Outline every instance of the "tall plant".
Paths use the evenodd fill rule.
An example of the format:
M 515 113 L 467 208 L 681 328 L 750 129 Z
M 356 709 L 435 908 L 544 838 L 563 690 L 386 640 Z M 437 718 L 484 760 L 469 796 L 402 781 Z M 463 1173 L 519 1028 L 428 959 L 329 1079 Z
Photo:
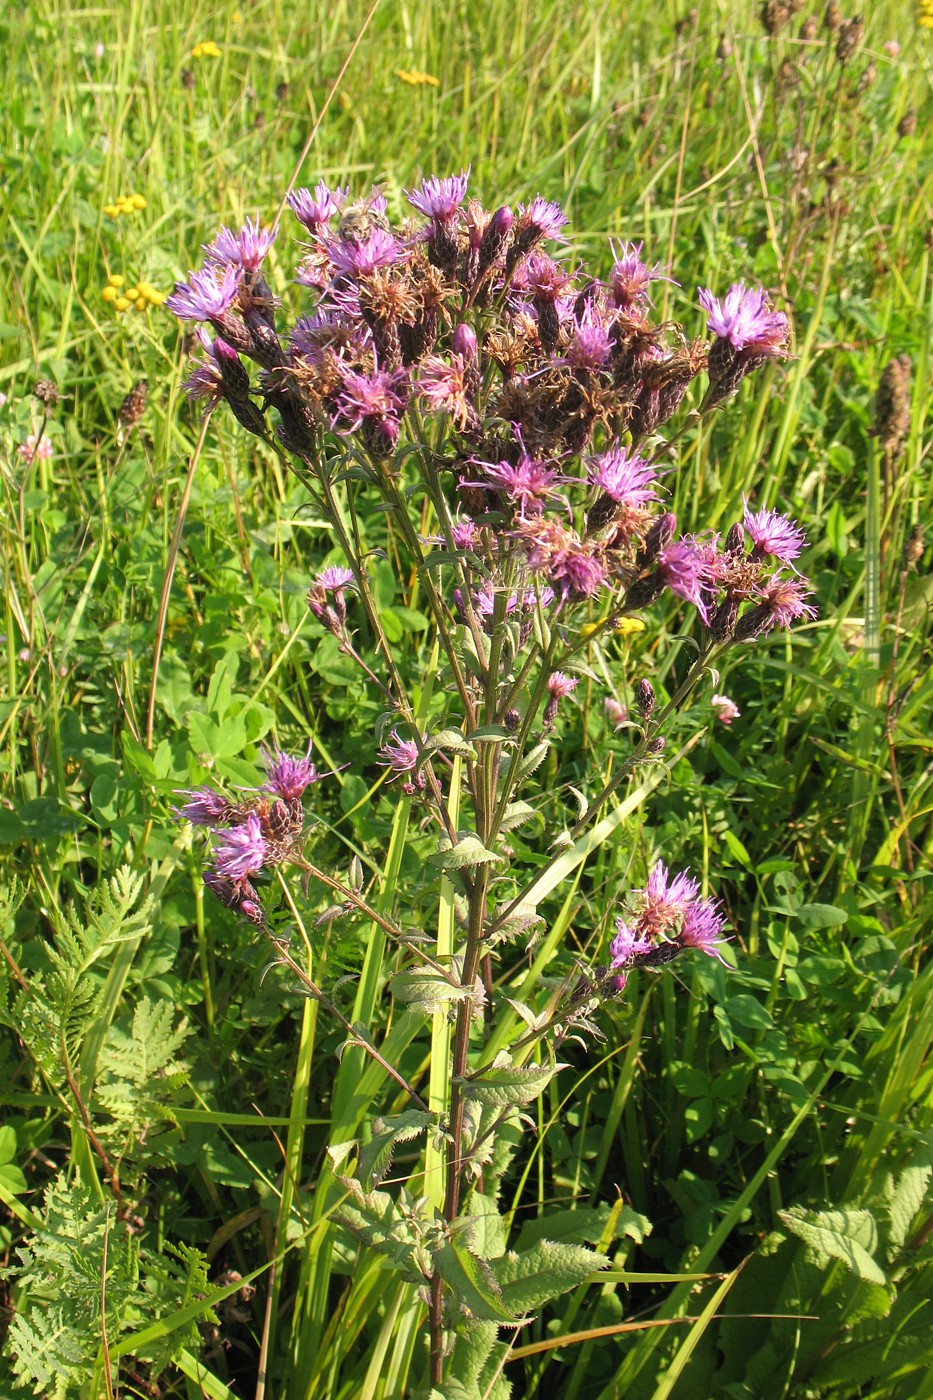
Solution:
M 815 612 L 795 563 L 806 542 L 793 521 L 750 505 L 726 533 L 680 534 L 663 498 L 678 433 L 663 436 L 700 375 L 707 385 L 688 423 L 727 401 L 746 375 L 786 353 L 789 324 L 760 291 L 735 284 L 722 299 L 702 290 L 707 336 L 654 320 L 650 288 L 669 271 L 642 259 L 640 246 L 614 247 L 606 281 L 560 259 L 566 216 L 545 198 L 490 212 L 470 197 L 465 173 L 407 192 L 415 216 L 393 228 L 379 192 L 350 204 L 348 190 L 300 189 L 287 200 L 305 232 L 296 280 L 313 294 L 314 308 L 285 331 L 262 267 L 279 228 L 222 229 L 166 305 L 197 328 L 203 354 L 187 385 L 210 411 L 225 401 L 243 427 L 289 457 L 342 557 L 312 579 L 307 606 L 382 703 L 376 743 L 398 798 L 384 878 L 370 889 L 355 858 L 346 876 L 315 863 L 304 805 L 321 776 L 310 754 L 266 753 L 266 781 L 253 791 L 189 790 L 178 814 L 209 832 L 208 888 L 252 924 L 303 989 L 340 1020 L 348 1035 L 335 1098 L 357 1130 L 330 1147 L 331 1178 L 317 1186 L 319 1203 L 420 1292 L 430 1329 L 424 1384 L 506 1395 L 500 1334 L 604 1265 L 605 1215 L 582 1207 L 551 1241 L 546 1227 L 512 1242 L 496 1199 L 531 1106 L 562 1067 L 559 1056 L 569 1040 L 599 1036 L 600 1004 L 623 993 L 629 974 L 698 951 L 728 965 L 724 914 L 690 874 L 656 863 L 641 888 L 619 896 L 607 954 L 517 1001 L 500 991 L 500 969 L 541 934 L 540 901 L 615 828 L 613 798 L 664 763 L 668 723 L 722 659 Z M 662 697 L 645 677 L 627 694 L 605 693 L 606 731 L 627 731 L 631 744 L 607 780 L 592 778 L 575 823 L 540 850 L 516 854 L 509 835 L 539 816 L 542 773 L 582 679 L 599 686 L 590 650 L 637 615 L 651 634 L 653 606 L 674 599 L 692 633 L 693 658 Z M 351 1016 L 309 976 L 290 946 L 287 911 L 270 905 L 265 881 L 271 872 L 324 885 L 334 896 L 328 917 L 354 917 L 371 930 Z M 373 552 L 363 524 L 377 508 L 386 518 L 387 559 L 425 602 L 430 663 L 415 687 L 398 659 L 397 637 L 376 599 Z M 398 888 L 401 848 L 430 831 L 434 848 L 417 895 Z M 387 946 L 395 948 L 389 985 L 406 1033 L 378 1042 L 378 1001 Z M 423 1138 L 425 1152 L 402 1186 L 385 1183 L 397 1148 Z M 433 901 L 433 936 L 425 935 L 424 899 Z M 403 1054 L 420 1037 L 430 1056 Z

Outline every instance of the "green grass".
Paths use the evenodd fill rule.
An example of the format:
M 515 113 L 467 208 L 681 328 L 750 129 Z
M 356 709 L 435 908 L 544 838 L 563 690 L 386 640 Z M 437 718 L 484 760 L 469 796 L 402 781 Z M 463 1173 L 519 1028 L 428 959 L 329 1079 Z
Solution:
M 649 800 L 614 810 L 615 831 L 549 893 L 542 942 L 504 972 L 507 995 L 532 1000 L 605 940 L 609 908 L 656 857 L 696 869 L 728 905 L 738 973 L 707 965 L 638 981 L 600 1013 L 607 1044 L 567 1052 L 574 1069 L 551 1084 L 505 1188 L 516 1227 L 577 1200 L 615 1202 L 652 1222 L 608 1241 L 616 1280 L 586 1285 L 519 1333 L 506 1373 L 518 1397 L 919 1397 L 931 1394 L 930 1101 L 931 755 L 930 546 L 904 551 L 932 510 L 926 428 L 930 405 L 931 31 L 917 29 L 907 3 L 875 6 L 860 51 L 842 71 L 823 35 L 801 44 L 799 21 L 769 40 L 747 4 L 704 2 L 678 35 L 676 7 L 382 0 L 319 129 L 298 182 L 381 183 L 395 215 L 420 175 L 472 166 L 472 185 L 488 206 L 547 194 L 569 212 L 575 254 L 607 272 L 610 237 L 639 240 L 679 278 L 660 288 L 659 311 L 701 330 L 694 288 L 758 280 L 794 318 L 794 359 L 747 382 L 734 405 L 683 434 L 668 484 L 683 529 L 728 529 L 747 495 L 790 512 L 806 527 L 819 620 L 751 652 L 719 682 L 743 712 L 729 731 L 714 725 L 706 691 L 669 740 L 673 752 L 706 729 Z M 49 1286 L 76 1297 L 84 1242 L 88 1299 L 99 1295 L 102 1241 L 113 1227 L 111 1300 L 125 1287 L 121 1336 L 107 1339 L 121 1395 L 142 1395 L 157 1346 L 186 1348 L 161 1381 L 163 1395 L 401 1398 L 424 1380 L 424 1310 L 412 1290 L 332 1228 L 323 1152 L 393 1100 L 377 1068 L 351 1050 L 338 1067 L 343 1030 L 276 971 L 243 925 L 202 899 L 199 853 L 170 817 L 174 791 L 215 776 L 248 784 L 272 730 L 294 748 L 313 737 L 323 767 L 341 770 L 321 792 L 316 863 L 342 873 L 356 853 L 387 914 L 404 916 L 426 846 L 374 763 L 376 704 L 306 611 L 304 591 L 334 543 L 279 460 L 218 413 L 191 479 L 147 737 L 159 605 L 200 420 L 180 395 L 186 367 L 177 322 L 161 309 L 116 314 L 100 293 L 113 272 L 168 292 L 221 222 L 272 215 L 369 7 L 358 4 L 136 2 L 82 7 L 49 2 L 12 4 L 0 16 L 0 391 L 5 659 L 0 714 L 3 1001 L 0 1179 L 6 1263 L 35 1234 L 46 1188 L 59 1172 L 73 1192 L 76 1247 Z M 295 957 L 405 1072 L 428 1083 L 428 1046 L 383 998 L 384 949 L 318 917 L 329 899 L 294 890 Z M 562 734 L 561 768 L 543 773 L 548 829 L 565 823 L 574 799 L 563 789 L 624 753 L 600 719 L 603 687 L 594 682 Z M 610 640 L 589 662 L 618 695 L 646 672 L 663 690 L 681 665 L 674 614 L 646 632 Z M 894 461 L 869 432 L 883 365 L 904 352 L 914 361 L 909 433 Z M 45 417 L 30 388 L 50 377 L 62 395 L 47 417 L 53 457 L 27 466 L 17 448 Z M 418 630 L 399 641 L 399 663 L 437 714 L 432 658 Z M 137 925 L 102 904 L 99 889 L 126 865 L 140 881 Z M 304 305 L 284 234 L 272 255 L 274 290 L 291 310 Z M 185 1026 L 188 1036 L 173 1059 L 131 1078 L 141 1047 Z M 94 1337 L 85 1386 L 62 1394 L 108 1395 L 102 1337 Z M 150 386 L 143 420 L 124 433 L 118 406 L 137 379 Z M 40 1280 L 3 1284 L 8 1317 L 43 1295 Z M 137 1233 L 123 1238 L 96 1139 L 123 1182 L 121 1208 Z M 379 606 L 419 606 L 381 567 L 375 571 Z M 169 1244 L 203 1251 L 210 1282 L 170 1261 Z M 168 1022 L 133 1039 L 134 1012 L 164 1005 Z M 135 190 L 146 209 L 114 220 L 103 206 Z M 453 918 L 445 905 L 426 930 L 442 952 Z M 0 1392 L 28 1395 L 6 1349 Z M 520 854 L 534 861 L 546 840 L 515 835 Z M 376 514 L 360 526 L 375 545 L 387 540 Z M 438 85 L 407 86 L 397 71 L 429 73 Z M 917 111 L 916 135 L 896 131 L 908 108 Z M 110 1204 L 109 1225 L 79 1225 Z M 232 1269 L 256 1286 L 238 1298 Z M 111 930 L 84 948 L 81 929 Z M 869 60 L 875 83 L 854 95 Z M 221 55 L 191 58 L 206 39 Z

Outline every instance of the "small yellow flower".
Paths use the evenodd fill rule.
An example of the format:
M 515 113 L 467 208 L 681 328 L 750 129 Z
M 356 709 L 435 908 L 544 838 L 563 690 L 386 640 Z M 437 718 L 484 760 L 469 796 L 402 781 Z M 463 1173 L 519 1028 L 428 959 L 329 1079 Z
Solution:
M 920 27 L 927 28 L 933 28 L 933 0 L 918 0 L 917 7 L 917 22 Z
M 133 301 L 140 296 L 140 290 L 136 285 L 130 288 L 127 288 L 123 294 L 129 301 Z
M 411 86 L 430 86 L 435 88 L 439 86 L 439 79 L 428 73 L 416 70 L 397 70 L 396 76 L 404 83 Z
M 108 286 L 115 288 L 119 288 L 123 286 L 125 282 L 125 279 L 123 275 L 114 273 L 109 275 L 107 280 Z
M 135 301 L 135 308 L 138 312 L 142 312 L 146 310 L 149 304 L 148 299 L 144 296 L 138 296 Z
M 231 23 L 234 25 L 240 25 L 243 21 L 243 17 L 240 11 L 238 9 L 233 11 L 231 18 Z
M 128 197 L 134 210 L 141 211 L 147 207 L 147 202 L 144 197 L 135 192 Z
M 108 285 L 103 288 L 101 293 L 102 299 L 106 302 L 114 302 L 116 299 L 118 294 L 116 286 Z
M 103 212 L 111 218 L 117 218 L 121 211 L 117 205 L 111 203 L 104 206 Z
M 194 46 L 191 52 L 192 58 L 199 59 L 203 57 L 219 58 L 221 54 L 220 47 L 213 41 L 206 41 L 198 43 Z
M 645 630 L 645 624 L 642 619 L 634 617 L 622 617 L 617 620 L 613 630 L 618 635 L 632 635 L 640 633 Z
M 119 312 L 125 311 L 129 307 L 130 303 L 129 299 L 124 296 L 118 296 L 113 303 L 114 309 Z

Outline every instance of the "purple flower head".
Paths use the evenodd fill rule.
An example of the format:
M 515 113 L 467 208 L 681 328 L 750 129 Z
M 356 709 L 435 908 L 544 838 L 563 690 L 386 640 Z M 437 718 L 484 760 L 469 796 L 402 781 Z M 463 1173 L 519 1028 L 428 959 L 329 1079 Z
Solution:
M 467 516 L 453 520 L 451 528 L 451 534 L 454 545 L 457 549 L 471 549 L 474 545 L 476 530 L 474 522 Z
M 605 566 L 599 558 L 579 548 L 566 551 L 552 561 L 549 571 L 549 579 L 557 586 L 564 597 L 590 597 L 595 595 L 606 581 L 607 575 Z
M 684 915 L 699 893 L 699 884 L 691 878 L 688 871 L 683 871 L 671 878 L 664 862 L 658 862 L 648 878 L 645 889 L 637 892 L 641 896 L 642 908 L 638 917 L 639 927 L 645 932 L 663 933 L 671 929 Z
M 788 565 L 798 557 L 807 542 L 804 531 L 793 522 L 775 511 L 765 509 L 753 513 L 745 501 L 743 524 L 751 539 L 755 557 L 771 556 Z
M 591 485 L 606 493 L 616 503 L 632 509 L 642 509 L 659 498 L 652 484 L 655 478 L 655 468 L 640 456 L 630 455 L 625 447 L 615 443 L 609 449 L 589 459 L 587 466 L 587 478 Z
M 403 370 L 389 372 L 375 371 L 369 375 L 345 369 L 336 407 L 335 426 L 338 432 L 354 432 L 367 425 L 385 439 L 387 445 L 395 446 L 400 430 L 400 418 L 406 407 L 407 399 L 402 389 L 407 388 L 407 373 Z
M 719 950 L 719 945 L 723 942 L 722 931 L 725 921 L 724 917 L 719 913 L 718 901 L 702 899 L 691 903 L 685 911 L 678 941 L 682 947 L 697 948 L 707 955 L 715 958 L 725 966 L 729 966 Z
M 188 797 L 189 801 L 177 808 L 172 809 L 173 815 L 192 824 L 215 828 L 224 824 L 230 819 L 233 808 L 227 799 L 210 787 L 204 785 L 192 790 L 179 790 L 177 794 Z
M 329 238 L 325 241 L 335 275 L 357 278 L 404 260 L 405 252 L 395 235 L 390 231 L 375 226 L 365 240 Z
M 263 785 L 262 790 L 272 793 L 287 803 L 302 796 L 307 787 L 318 781 L 322 775 L 318 773 L 311 759 L 311 742 L 304 757 L 294 758 L 286 754 L 277 747 L 272 751 L 263 749 L 263 761 L 269 780 Z
M 511 284 L 516 290 L 530 292 L 536 300 L 555 303 L 572 280 L 572 274 L 542 251 L 532 251 L 517 269 Z
M 771 626 L 786 628 L 800 618 L 814 619 L 817 615 L 817 609 L 807 601 L 811 594 L 808 580 L 802 576 L 786 577 L 774 575 L 763 588 L 762 602 L 768 609 L 771 619 Z
M 603 369 L 608 363 L 612 349 L 612 341 L 609 329 L 588 306 L 582 316 L 573 320 L 573 335 L 565 357 L 566 363 L 573 368 L 588 371 L 597 371 Z
M 469 166 L 466 172 L 461 171 L 460 175 L 445 178 L 429 177 L 423 180 L 420 190 L 405 191 L 406 198 L 414 208 L 427 217 L 444 222 L 452 219 L 465 197 L 470 171 Z
M 292 354 L 306 358 L 314 363 L 318 362 L 328 350 L 339 356 L 355 358 L 361 354 L 369 337 L 369 331 L 357 316 L 345 314 L 341 309 L 317 310 L 313 316 L 301 317 L 296 321 L 291 333 L 289 344 Z
M 727 696 L 723 694 L 714 694 L 711 698 L 711 704 L 718 720 L 728 727 L 734 719 L 740 717 L 740 711 L 733 701 Z
M 382 745 L 380 753 L 384 756 L 378 760 L 380 765 L 391 769 L 393 778 L 411 774 L 414 785 L 420 788 L 425 786 L 424 776 L 416 771 L 418 766 L 420 755 L 420 744 L 415 740 L 403 740 L 396 729 L 391 732 L 391 742 Z
M 609 278 L 610 292 L 614 305 L 627 312 L 641 308 L 644 303 L 650 303 L 648 288 L 653 280 L 673 281 L 663 275 L 660 262 L 649 267 L 641 258 L 642 243 L 623 243 L 619 249 L 610 239 L 610 245 L 615 259 Z
M 224 398 L 224 388 L 221 370 L 216 354 L 217 342 L 204 332 L 202 327 L 198 326 L 197 331 L 200 341 L 206 352 L 206 358 L 197 364 L 183 385 L 184 391 L 190 399 L 204 399 L 206 403 L 205 412 L 209 412 Z
M 230 828 L 217 835 L 214 846 L 216 873 L 235 881 L 240 881 L 259 872 L 266 860 L 267 850 L 259 817 L 252 811 L 243 823 Z
M 560 671 L 555 671 L 549 677 L 547 683 L 547 690 L 552 698 L 559 699 L 571 694 L 576 688 L 579 683 L 579 677 L 570 677 Z
M 557 494 L 557 488 L 567 480 L 554 469 L 534 459 L 523 451 L 515 465 L 504 460 L 497 463 L 485 462 L 474 462 L 483 468 L 487 480 L 464 482 L 465 486 L 481 489 L 500 490 L 506 495 L 511 504 L 518 506 L 520 519 L 541 514 L 547 500 Z
M 732 285 L 725 297 L 719 300 L 707 289 L 699 289 L 699 302 L 708 315 L 709 330 L 720 339 L 727 340 L 735 351 L 747 350 L 765 357 L 781 356 L 787 340 L 790 325 L 784 313 L 769 311 L 765 290 L 761 289 L 749 289 L 741 282 Z
M 556 202 L 547 201 L 539 195 L 529 204 L 519 204 L 516 233 L 524 246 L 529 247 L 544 238 L 562 242 L 566 241 L 560 230 L 568 223 L 567 217 Z
M 211 244 L 202 245 L 208 261 L 222 267 L 230 263 L 246 271 L 255 271 L 261 264 L 278 235 L 278 225 L 271 229 L 261 229 L 258 218 L 254 224 L 248 217 L 245 226 L 235 233 L 223 225 Z
M 298 220 L 312 233 L 318 232 L 325 225 L 339 212 L 349 194 L 349 187 L 337 188 L 332 192 L 322 180 L 316 186 L 313 193 L 307 188 L 302 188 L 292 192 L 287 196 L 287 202 Z
M 476 360 L 477 354 L 477 340 L 475 332 L 468 323 L 459 323 L 454 330 L 451 339 L 452 350 L 465 364 Z
M 351 570 L 343 566 L 333 566 L 326 568 L 317 575 L 314 581 L 315 586 L 329 592 L 337 593 L 354 583 L 354 576 Z
M 678 596 L 693 604 L 705 622 L 707 618 L 707 609 L 702 590 L 707 581 L 708 566 L 704 551 L 693 541 L 685 537 L 666 546 L 657 556 L 657 563 L 666 586 Z
M 473 369 L 459 354 L 453 354 L 448 362 L 439 356 L 431 355 L 425 357 L 420 363 L 418 379 L 414 387 L 426 400 L 431 409 L 446 411 L 458 427 L 464 429 L 477 415 L 472 399 Z
M 636 959 L 650 953 L 652 946 L 649 939 L 640 937 L 634 929 L 620 916 L 616 921 L 616 934 L 610 944 L 611 969 L 629 968 Z
M 189 272 L 189 283 L 176 283 L 174 292 L 165 299 L 165 306 L 181 319 L 204 321 L 220 319 L 228 311 L 235 300 L 239 289 L 240 270 L 231 263 L 222 270 L 209 267 L 202 270 Z

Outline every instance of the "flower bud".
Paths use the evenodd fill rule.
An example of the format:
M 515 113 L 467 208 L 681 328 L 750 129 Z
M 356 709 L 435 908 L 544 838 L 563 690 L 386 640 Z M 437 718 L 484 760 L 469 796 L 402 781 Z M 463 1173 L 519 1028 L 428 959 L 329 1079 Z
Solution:
M 664 513 L 650 528 L 645 538 L 644 544 L 638 555 L 637 561 L 639 568 L 643 569 L 653 564 L 659 554 L 673 539 L 677 526 L 677 517 L 672 513 Z
M 745 534 L 743 525 L 739 522 L 735 522 L 730 528 L 727 534 L 725 542 L 725 552 L 730 555 L 737 555 L 744 552 L 745 542 Z
M 658 756 L 663 752 L 666 746 L 666 739 L 662 736 L 656 736 L 650 740 L 647 746 L 647 753 L 653 756 Z
M 511 209 L 507 206 L 502 206 L 494 212 L 483 235 L 479 250 L 477 277 L 482 277 L 496 262 L 504 249 L 512 228 L 513 218 Z
M 655 709 L 656 699 L 652 685 L 648 680 L 642 679 L 637 683 L 635 691 L 635 701 L 638 709 L 643 718 L 647 719 Z
M 465 323 L 459 323 L 452 334 L 452 350 L 466 362 L 471 362 L 475 360 L 477 355 L 477 339 L 472 327 Z
M 519 711 L 513 707 L 508 710 L 504 717 L 504 726 L 510 734 L 514 734 L 519 730 L 521 723 L 521 716 Z

